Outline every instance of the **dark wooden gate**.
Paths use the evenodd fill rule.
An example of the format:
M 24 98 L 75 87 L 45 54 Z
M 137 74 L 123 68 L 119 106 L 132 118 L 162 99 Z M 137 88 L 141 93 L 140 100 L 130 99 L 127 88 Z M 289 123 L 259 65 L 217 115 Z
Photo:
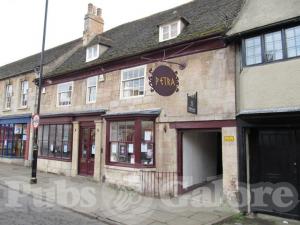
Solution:
M 250 160 L 250 178 L 252 199 L 251 206 L 253 212 L 265 212 L 289 217 L 300 218 L 300 209 L 299 204 L 293 209 L 286 211 L 279 210 L 270 205 L 273 200 L 270 196 L 264 195 L 263 201 L 268 205 L 261 207 L 254 203 L 254 199 L 253 194 L 254 190 L 261 186 L 264 188 L 267 186 L 274 185 L 281 183 L 286 183 L 295 188 L 295 191 L 299 192 L 300 188 L 299 181 L 300 181 L 299 177 L 300 173 L 299 169 L 300 161 L 300 129 L 280 128 L 273 128 L 265 129 L 259 128 L 261 129 L 252 129 L 249 136 Z

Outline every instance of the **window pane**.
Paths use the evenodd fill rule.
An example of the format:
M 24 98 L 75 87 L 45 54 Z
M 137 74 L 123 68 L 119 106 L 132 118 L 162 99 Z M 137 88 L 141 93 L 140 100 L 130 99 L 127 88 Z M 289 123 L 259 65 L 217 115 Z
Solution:
M 147 165 L 152 165 L 153 163 L 153 155 L 154 147 L 153 149 L 154 135 L 154 125 L 153 121 L 142 121 L 141 128 L 142 126 L 142 132 L 141 137 L 142 135 L 141 150 L 141 160 L 142 164 Z
M 63 139 L 62 152 L 62 156 L 65 158 L 70 158 L 71 156 L 71 155 L 72 137 L 72 125 L 64 125 L 63 132 Z
M 300 54 L 300 26 L 298 26 L 286 30 L 286 34 L 287 50 L 288 55 L 289 59 L 291 57 L 299 56 Z
M 265 35 L 265 41 L 266 61 L 268 62 L 278 60 L 283 58 L 282 42 L 281 37 L 281 31 L 276 32 L 270 33 Z
M 62 140 L 63 136 L 62 138 L 63 132 L 63 125 L 57 125 L 56 132 L 56 138 L 55 149 L 54 154 L 55 152 L 55 157 L 61 158 L 62 152 Z
M 261 39 L 259 35 L 258 37 L 256 37 L 250 38 L 245 40 L 246 61 L 246 65 L 250 65 L 257 64 L 262 62 L 261 47 Z
M 171 38 L 176 37 L 178 33 L 178 23 L 177 22 L 172 24 L 171 25 Z
M 54 157 L 55 153 L 55 145 L 56 129 L 56 125 L 50 125 L 49 146 L 49 155 L 50 157 Z

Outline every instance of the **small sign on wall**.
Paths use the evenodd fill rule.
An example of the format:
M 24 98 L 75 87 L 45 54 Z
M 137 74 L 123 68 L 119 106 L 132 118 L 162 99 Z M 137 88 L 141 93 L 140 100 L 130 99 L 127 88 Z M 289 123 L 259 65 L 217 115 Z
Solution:
M 188 95 L 187 93 L 187 112 L 194 114 L 197 114 L 198 105 L 197 102 L 197 92 L 193 95 Z
M 233 136 L 225 136 L 224 139 L 225 142 L 234 142 L 235 141 L 235 137 Z

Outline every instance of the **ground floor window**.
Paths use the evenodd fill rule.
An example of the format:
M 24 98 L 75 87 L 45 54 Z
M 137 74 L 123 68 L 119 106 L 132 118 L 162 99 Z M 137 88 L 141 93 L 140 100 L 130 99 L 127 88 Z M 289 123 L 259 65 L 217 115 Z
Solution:
M 107 141 L 108 145 L 107 158 L 107 162 L 110 164 L 123 164 L 121 165 L 154 166 L 154 120 L 134 119 L 131 120 L 113 121 L 107 121 L 108 131 L 108 136 Z
M 14 157 L 23 158 L 25 153 L 27 137 L 27 124 L 3 124 L 1 125 L 0 126 L 0 156 L 5 157 Z
M 48 125 L 41 125 L 39 128 L 38 134 L 39 148 L 39 156 L 42 157 L 57 159 L 61 160 L 62 159 L 67 159 L 67 160 L 71 159 L 72 145 L 72 137 L 73 139 L 72 130 L 72 125 L 70 124 L 50 124 Z

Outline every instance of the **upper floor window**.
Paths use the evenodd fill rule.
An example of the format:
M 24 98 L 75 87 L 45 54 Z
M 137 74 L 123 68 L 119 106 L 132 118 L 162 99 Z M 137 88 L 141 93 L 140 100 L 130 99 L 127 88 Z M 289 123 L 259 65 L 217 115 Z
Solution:
M 137 96 L 143 96 L 144 94 L 144 82 L 146 69 L 145 66 L 139 66 L 141 67 L 137 67 L 124 70 L 121 73 L 121 98 L 125 98 Z
M 98 44 L 96 45 L 92 45 L 94 46 L 87 47 L 86 52 L 86 62 L 87 62 L 97 59 L 99 56 L 99 46 Z
M 300 26 L 298 26 L 296 27 L 290 28 L 285 30 L 286 34 L 287 50 L 287 56 L 289 57 L 293 57 L 300 56 Z
M 259 37 L 256 37 L 252 38 L 246 39 L 245 43 L 246 53 L 246 64 L 249 65 L 257 64 L 262 62 L 262 57 L 261 38 Z
M 181 20 L 180 20 L 167 24 L 161 25 L 159 28 L 159 40 L 160 42 L 172 39 L 177 37 L 180 33 L 183 28 L 183 24 Z
M 73 85 L 73 82 L 69 82 L 67 83 L 59 84 L 58 87 L 58 95 L 57 93 L 58 106 L 66 106 L 71 105 L 71 101 Z
M 279 31 L 269 33 L 249 38 L 245 39 L 244 44 L 245 57 L 244 61 L 246 66 L 257 64 L 272 62 L 278 60 L 295 57 L 300 55 L 300 26 L 299 26 Z
M 275 32 L 266 34 L 264 39 L 265 41 L 265 58 L 266 62 L 269 62 L 277 60 L 283 59 L 283 54 L 282 41 L 281 32 L 279 31 L 277 32 Z
M 12 86 L 11 84 L 7 84 L 6 86 L 5 93 L 5 109 L 9 109 L 11 108 L 12 98 Z
M 86 102 L 89 103 L 94 103 L 96 102 L 97 90 L 97 81 L 98 76 L 93 76 L 95 77 L 91 77 L 87 79 L 87 89 Z
M 21 81 L 21 88 L 20 103 L 21 107 L 26 107 L 28 103 L 28 89 L 29 91 L 28 81 L 24 80 L 25 81 Z

